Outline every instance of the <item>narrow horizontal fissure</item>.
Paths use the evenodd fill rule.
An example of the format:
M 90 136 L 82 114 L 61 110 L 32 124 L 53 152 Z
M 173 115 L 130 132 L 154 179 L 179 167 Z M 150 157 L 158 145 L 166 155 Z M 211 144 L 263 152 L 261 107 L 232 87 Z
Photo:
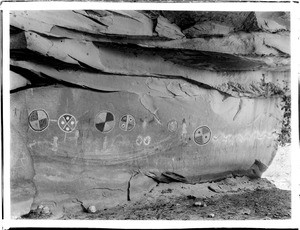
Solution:
M 11 90 L 10 91 L 11 94 L 19 92 L 23 90 L 31 89 L 36 88 L 44 87 L 47 86 L 51 86 L 49 85 L 27 85 L 22 87 L 21 87 Z
M 53 85 L 56 83 L 50 79 L 42 77 L 31 71 L 20 67 L 14 66 L 10 66 L 10 70 L 20 75 L 29 81 L 31 83 L 24 86 L 11 90 L 10 89 L 10 93 L 14 93 L 31 88 L 34 88 L 48 86 Z
M 278 52 L 278 53 L 280 57 L 288 58 L 291 56 L 289 54 L 282 51 L 278 48 L 274 46 L 269 45 L 264 42 L 263 44 L 268 48 L 273 49 Z
M 65 39 L 66 40 L 70 40 L 72 39 L 66 36 L 53 35 L 49 33 L 50 34 L 47 34 L 37 31 L 32 30 L 28 30 L 28 32 L 32 32 L 37 34 L 42 37 L 53 41 Z M 24 32 L 23 30 L 22 32 Z
M 153 47 L 147 45 L 143 45 L 143 41 L 139 43 L 130 43 L 124 44 L 116 43 L 94 42 L 93 41 L 94 45 L 100 49 L 106 49 L 131 56 L 135 56 L 136 58 L 141 57 L 147 56 L 155 58 L 159 57 L 165 60 L 173 63 L 179 65 L 202 70 L 205 69 L 213 71 L 251 71 L 263 68 L 267 68 L 270 66 L 263 60 L 269 56 L 264 56 L 249 54 L 250 59 L 247 55 L 226 53 L 206 50 L 194 50 L 194 49 L 175 47 L 177 48 L 165 47 L 161 46 Z M 273 56 L 270 56 L 271 59 Z
M 69 55 L 69 57 L 78 62 L 78 64 L 72 64 L 61 61 L 54 58 L 55 57 L 41 55 L 40 53 L 33 51 L 25 49 L 20 49 L 16 50 L 11 50 L 11 59 L 17 61 L 23 61 L 35 63 L 44 66 L 54 69 L 58 71 L 62 70 L 66 71 L 70 70 L 75 72 L 78 71 L 83 71 L 89 73 L 98 73 L 108 75 L 122 76 L 139 77 L 152 77 L 168 79 L 176 79 L 180 78 L 184 79 L 188 81 L 197 83 L 199 86 L 204 87 L 204 85 L 199 82 L 188 79 L 179 75 L 155 74 L 157 73 L 142 74 L 134 75 L 134 73 L 115 73 L 102 71 L 88 65 L 73 57 Z
M 211 86 L 200 82 L 192 79 L 183 77 L 182 76 L 180 77 L 179 78 L 193 85 L 195 85 L 201 88 L 207 89 L 210 90 L 216 90 L 220 91 L 219 90 Z
M 79 66 L 81 66 L 83 69 L 88 70 L 93 73 L 97 73 L 101 72 L 102 73 L 106 73 L 89 65 L 83 62 L 82 62 L 74 57 L 73 57 L 70 55 L 68 55 L 69 57 L 78 62 Z
M 240 57 L 247 58 L 248 56 L 254 58 L 267 57 L 271 57 L 275 56 L 271 54 L 269 55 L 260 55 L 251 53 L 247 54 L 236 54 L 225 52 L 220 52 L 205 50 L 196 50 L 192 48 L 174 47 L 164 47 L 163 43 L 154 47 L 153 45 L 148 45 L 147 42 L 151 42 L 151 40 L 155 41 L 156 39 L 142 40 L 144 39 L 136 39 L 140 42 L 136 42 L 132 39 L 128 40 L 124 40 L 124 42 L 116 42 L 111 38 L 110 42 L 102 41 L 93 41 L 93 45 L 94 44 L 99 47 L 107 48 L 107 47 L 116 49 L 123 52 L 128 52 L 128 50 L 132 52 L 141 53 L 146 53 L 159 55 L 163 57 L 169 56 L 174 57 L 173 53 L 180 54 L 189 58 L 193 57 L 197 58 L 203 56 L 207 57 L 208 56 L 212 56 L 220 59 L 235 59 Z M 289 55 L 281 51 L 282 57 L 289 57 Z M 222 38 L 225 35 L 217 35 L 213 36 Z M 205 35 L 201 36 L 207 39 L 211 36 Z M 161 42 L 165 42 L 162 39 Z M 270 47 L 273 48 L 275 47 Z
M 195 85 L 201 88 L 209 90 L 215 90 L 219 92 L 219 93 L 227 98 L 230 97 L 235 97 L 235 96 L 230 94 L 226 92 L 221 91 L 218 89 L 211 86 L 195 80 L 183 77 L 180 78 L 183 80 L 184 80 L 189 83 L 193 85 Z
M 19 61 L 23 61 L 34 62 L 34 63 L 46 66 L 50 66 L 55 69 L 59 71 L 60 70 L 71 70 L 75 71 L 84 69 L 86 71 L 95 73 L 96 72 L 101 72 L 98 70 L 96 71 L 95 69 L 91 68 L 85 68 L 76 64 L 67 63 L 50 56 L 45 56 L 37 52 L 26 49 L 20 49 L 16 50 L 11 50 L 10 52 L 10 56 L 12 60 Z
M 92 188 L 88 190 L 102 190 L 117 191 L 125 191 L 123 190 L 118 188 L 114 188 L 102 187 L 94 187 L 96 188 Z
M 217 38 L 223 38 L 227 36 L 227 34 L 200 34 L 196 36 L 189 35 L 188 33 L 185 33 L 186 38 L 190 39 L 201 38 L 208 39 L 206 40 Z M 201 32 L 203 32 L 197 28 L 197 27 L 193 27 L 197 30 Z
M 96 89 L 84 85 L 80 85 L 61 80 L 59 80 L 45 74 L 41 73 L 38 75 L 26 69 L 19 67 L 12 66 L 11 69 L 12 71 L 17 73 L 25 78 L 31 82 L 31 85 L 29 85 L 15 89 L 10 91 L 10 93 L 15 93 L 26 89 L 50 86 L 62 87 L 62 86 L 66 87 L 82 89 L 88 90 L 96 92 L 107 93 L 111 93 L 120 92 L 118 91 L 108 91 Z
M 107 43 L 118 42 L 122 43 L 128 39 L 133 41 L 138 40 L 144 40 L 153 41 L 151 40 L 169 41 L 170 39 L 163 37 L 154 36 L 150 35 L 130 35 L 122 34 L 104 33 L 98 32 L 97 34 L 95 33 L 91 33 L 70 28 L 63 27 L 58 25 L 56 25 L 52 27 L 52 32 L 58 36 L 66 37 L 71 38 L 75 38 L 76 40 L 76 35 L 77 33 L 79 37 L 80 35 L 80 40 L 82 40 L 97 42 L 103 42 Z M 67 34 L 69 31 L 69 36 L 62 36 L 61 34 L 64 30 Z M 55 31 L 58 33 L 54 33 L 56 28 L 61 31 Z M 83 39 L 82 36 L 87 36 Z M 73 36 L 70 34 L 74 34 Z
M 61 85 L 62 86 L 75 88 L 84 89 L 96 92 L 109 93 L 120 92 L 119 90 L 115 90 L 111 91 L 97 89 L 87 86 L 69 82 L 68 81 L 60 80 L 46 74 L 39 72 L 38 74 L 25 68 L 20 67 L 11 65 L 10 70 L 22 76 L 28 80 L 31 84 L 21 87 L 18 88 L 10 91 L 10 93 L 14 93 L 31 88 L 35 88 L 54 85 L 57 86 Z M 186 78 L 182 76 L 169 76 L 165 75 L 155 76 L 148 76 L 148 75 L 144 77 L 151 77 L 163 79 L 170 79 L 174 80 L 179 79 L 185 81 L 190 84 L 206 89 L 211 90 L 216 90 L 220 92 L 222 94 L 228 96 L 233 96 L 229 94 L 228 94 L 210 86 L 210 85 L 205 84 L 192 79 Z M 121 77 L 127 75 L 117 74 L 116 75 Z M 131 76 L 134 77 L 140 78 L 144 76 Z
M 290 29 L 277 29 L 274 31 L 268 31 L 269 33 L 274 34 L 279 34 L 283 33 L 290 32 Z
M 64 62 L 50 56 L 45 56 L 37 52 L 25 49 L 19 49 L 17 50 L 11 50 L 10 55 L 12 60 L 17 61 L 25 61 L 30 63 L 30 62 L 50 68 L 52 68 L 58 71 L 62 70 L 64 71 L 68 71 L 68 70 L 76 72 L 77 71 L 83 71 L 87 73 L 97 74 L 114 75 L 124 76 L 141 77 L 150 77 L 152 76 L 140 74 L 137 76 L 131 74 L 106 72 L 96 68 L 92 67 L 69 55 L 68 56 L 74 60 L 78 62 L 78 64 L 73 64 Z
M 73 64 L 64 62 L 50 56 L 45 56 L 40 53 L 26 49 L 14 49 L 10 51 L 11 60 L 16 61 L 24 61 L 30 63 L 30 62 L 47 67 L 52 68 L 58 71 L 62 70 L 67 72 L 68 70 L 76 72 L 77 71 L 83 71 L 87 73 L 111 75 L 119 76 L 142 77 L 146 77 L 169 78 L 178 78 L 177 76 L 171 75 L 147 74 L 140 74 L 136 75 L 129 72 L 128 74 L 120 72 L 109 72 L 94 68 L 87 64 L 69 55 L 68 56 L 74 60 L 78 62 L 78 64 Z

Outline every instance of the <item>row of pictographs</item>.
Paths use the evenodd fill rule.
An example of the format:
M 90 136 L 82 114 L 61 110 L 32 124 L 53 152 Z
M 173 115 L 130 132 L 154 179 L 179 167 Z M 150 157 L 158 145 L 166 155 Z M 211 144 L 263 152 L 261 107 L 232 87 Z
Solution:
M 48 114 L 45 110 L 41 109 L 37 109 L 32 111 L 29 115 L 28 119 L 30 128 L 34 131 L 39 132 L 44 131 L 48 127 L 50 123 L 50 119 Z M 103 133 L 107 133 L 111 131 L 114 127 L 116 122 L 114 114 L 108 111 L 103 111 L 96 115 L 95 120 L 95 126 L 97 130 Z M 77 122 L 76 117 L 71 114 L 66 113 L 62 115 L 58 118 L 57 123 L 59 127 L 63 132 L 70 133 L 76 128 Z M 120 129 L 124 131 L 130 131 L 134 129 L 135 125 L 135 120 L 133 116 L 129 114 L 124 115 L 120 118 L 119 125 Z
M 34 131 L 39 132 L 43 131 L 49 126 L 50 122 L 49 116 L 45 110 L 41 109 L 37 109 L 32 111 L 29 115 L 28 119 L 30 128 Z M 97 130 L 103 133 L 108 133 L 114 129 L 116 121 L 113 113 L 105 110 L 97 114 L 94 121 Z M 76 117 L 71 114 L 65 113 L 58 118 L 57 123 L 59 127 L 62 131 L 66 133 L 70 133 L 75 130 L 77 123 Z M 197 145 L 206 145 L 210 141 L 211 137 L 211 131 L 209 127 L 205 126 L 200 126 L 195 130 L 193 135 L 194 141 Z M 119 128 L 124 131 L 132 131 L 135 127 L 136 124 L 135 119 L 132 115 L 126 114 L 121 117 L 119 121 Z M 170 132 L 175 132 L 178 128 L 178 121 L 174 120 L 169 121 L 167 127 Z M 145 138 L 145 146 L 149 142 Z

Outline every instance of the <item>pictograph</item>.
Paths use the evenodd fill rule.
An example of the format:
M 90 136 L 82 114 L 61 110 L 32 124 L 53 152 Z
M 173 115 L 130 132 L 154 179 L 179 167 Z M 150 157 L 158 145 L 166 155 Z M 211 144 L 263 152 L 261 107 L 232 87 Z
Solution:
M 41 109 L 37 110 L 33 110 L 30 114 L 28 118 L 30 128 L 35 131 L 39 132 L 45 130 L 49 125 L 49 117 L 46 111 Z
M 145 137 L 143 141 L 144 145 L 149 145 L 151 141 L 151 137 L 150 136 L 146 136 L 148 137 Z
M 58 122 L 58 125 L 60 129 L 64 132 L 69 133 L 73 131 L 76 127 L 76 119 L 73 115 L 69 114 L 64 114 L 60 116 L 57 122 Z
M 143 142 L 143 137 L 142 136 L 138 136 L 136 140 L 136 143 L 139 147 Z
M 204 145 L 208 143 L 210 141 L 211 137 L 211 130 L 206 126 L 202 126 L 200 127 L 199 127 L 195 130 L 194 135 L 194 140 L 196 144 L 200 145 Z
M 111 131 L 114 128 L 115 124 L 115 119 L 113 113 L 112 113 L 108 111 L 101 111 L 95 118 L 95 126 L 100 132 L 107 133 Z
M 175 132 L 177 130 L 178 126 L 178 122 L 176 120 L 172 120 L 168 122 L 168 130 L 171 132 Z
M 121 117 L 119 124 L 120 129 L 124 131 L 129 131 L 133 130 L 133 129 L 135 126 L 135 120 L 133 116 L 128 114 L 129 115 L 125 115 Z

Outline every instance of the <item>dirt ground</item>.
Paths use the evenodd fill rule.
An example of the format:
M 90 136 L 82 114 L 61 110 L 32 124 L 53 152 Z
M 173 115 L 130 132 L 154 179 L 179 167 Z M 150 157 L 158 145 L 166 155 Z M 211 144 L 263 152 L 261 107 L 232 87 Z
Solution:
M 238 220 L 287 219 L 291 218 L 290 164 L 290 146 L 280 147 L 272 164 L 261 179 L 250 179 L 247 177 L 233 177 L 217 182 L 213 182 L 194 185 L 181 183 L 159 184 L 149 192 L 144 194 L 144 197 L 138 201 L 120 205 L 116 207 L 102 210 L 98 210 L 94 213 L 89 213 L 83 207 L 82 211 L 68 211 L 59 219 L 77 219 L 130 220 L 201 220 L 205 219 L 216 220 Z M 51 216 L 43 216 L 32 214 L 27 218 L 51 218 Z
M 197 198 L 193 196 L 183 196 L 168 198 L 163 195 L 156 199 L 155 202 L 147 201 L 140 201 L 132 205 L 124 205 L 98 212 L 94 214 L 80 213 L 67 214 L 61 219 L 91 219 L 114 220 L 168 220 L 194 220 L 213 219 L 224 220 L 233 219 L 231 220 L 260 219 L 286 219 L 290 218 L 290 191 L 275 188 L 271 189 L 257 189 L 253 191 L 244 192 L 236 194 L 224 195 L 221 197 L 203 198 Z M 198 205 L 197 204 L 201 202 L 204 206 Z

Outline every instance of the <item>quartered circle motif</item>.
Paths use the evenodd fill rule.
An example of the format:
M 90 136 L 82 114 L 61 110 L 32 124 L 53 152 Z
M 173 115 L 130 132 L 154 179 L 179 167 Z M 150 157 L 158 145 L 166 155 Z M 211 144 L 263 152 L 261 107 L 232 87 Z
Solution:
M 209 143 L 210 140 L 212 135 L 211 134 L 211 129 L 210 131 L 209 127 L 205 126 L 200 126 L 202 127 L 198 127 L 194 132 L 194 140 L 196 144 L 200 145 L 204 145 L 208 143 Z
M 30 128 L 35 131 L 39 132 L 45 130 L 49 125 L 49 117 L 46 111 L 41 109 L 37 109 L 39 110 L 33 110 L 30 114 L 28 118 Z
M 76 127 L 77 122 L 75 117 L 73 115 L 69 114 L 64 114 L 60 116 L 58 120 L 58 125 L 60 129 L 64 132 L 69 133 L 73 131 Z
M 107 133 L 111 131 L 114 128 L 115 124 L 115 119 L 114 114 L 108 111 L 101 111 L 95 118 L 95 126 L 97 129 L 98 130 L 103 133 Z
M 129 115 L 125 115 L 121 117 L 119 124 L 120 129 L 124 131 L 130 131 L 134 129 L 135 125 L 135 120 L 133 116 L 128 114 Z

